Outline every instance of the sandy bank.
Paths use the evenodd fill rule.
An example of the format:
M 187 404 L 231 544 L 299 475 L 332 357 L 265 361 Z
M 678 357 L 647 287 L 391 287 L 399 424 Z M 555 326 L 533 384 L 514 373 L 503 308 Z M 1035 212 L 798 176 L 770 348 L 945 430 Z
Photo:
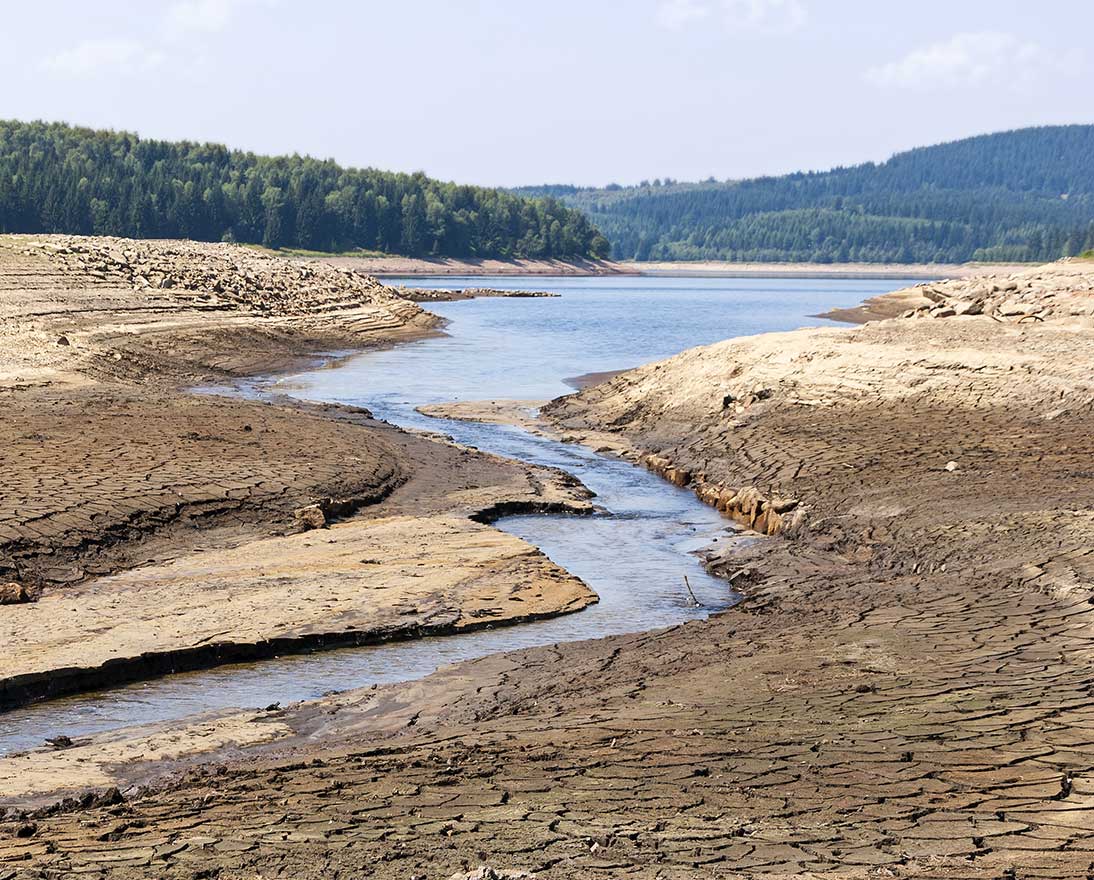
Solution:
M 0 429 L 0 583 L 15 583 L 32 601 L 0 606 L 0 706 L 180 670 L 272 655 L 515 622 L 580 608 L 596 599 L 587 588 L 528 545 L 482 524 L 498 509 L 589 509 L 586 491 L 558 474 L 398 431 L 355 408 L 189 394 L 180 387 L 298 363 L 319 348 L 364 347 L 431 331 L 433 317 L 379 282 L 344 269 L 281 260 L 225 245 L 63 237 L 0 236 L 0 334 L 6 344 L 0 362 L 0 390 L 8 416 Z
M 972 281 L 956 276 L 940 281 L 923 282 L 915 286 L 868 299 L 858 306 L 846 309 L 835 309 L 818 316 L 850 323 L 862 323 L 896 317 L 942 317 L 988 315 L 1002 322 L 1037 322 L 1050 315 L 1080 317 L 1089 313 L 1086 298 L 1090 294 L 1094 268 L 1089 260 L 1064 260 L 1046 267 L 1036 266 L 1015 270 L 999 267 L 971 276 Z
M 745 263 L 713 261 L 634 262 L 629 261 L 619 264 L 626 268 L 632 268 L 644 275 L 715 277 L 797 278 L 806 277 L 844 279 L 927 279 L 950 278 L 959 279 L 994 273 L 1019 271 L 1030 266 L 970 263 L 964 264 L 789 263 Z

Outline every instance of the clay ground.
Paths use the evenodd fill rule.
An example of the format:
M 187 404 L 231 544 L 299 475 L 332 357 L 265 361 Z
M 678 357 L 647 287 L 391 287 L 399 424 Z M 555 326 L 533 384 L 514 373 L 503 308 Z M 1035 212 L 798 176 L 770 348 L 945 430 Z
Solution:
M 496 508 L 589 511 L 588 493 L 568 477 L 394 429 L 361 409 L 189 392 L 187 386 L 228 382 L 259 367 L 290 366 L 321 349 L 369 346 L 432 331 L 433 317 L 373 279 L 330 267 L 277 260 L 231 246 L 66 237 L 0 236 L 0 397 L 5 413 L 0 429 L 0 586 L 31 601 L 0 606 L 0 707 L 174 671 L 297 651 L 497 625 L 575 610 L 596 600 L 586 587 L 530 546 L 485 524 Z
M 551 406 L 549 417 L 571 435 L 661 467 L 718 499 L 752 499 L 751 516 L 782 510 L 778 535 L 710 563 L 748 596 L 729 613 L 669 630 L 520 652 L 447 668 L 419 682 L 353 693 L 276 713 L 224 720 L 207 731 L 240 730 L 236 744 L 208 752 L 214 761 L 149 790 L 137 790 L 176 731 L 144 731 L 126 744 L 90 743 L 21 765 L 16 758 L 0 763 L 0 780 L 77 765 L 125 791 L 102 802 L 9 817 L 0 836 L 0 877 L 445 878 L 481 864 L 540 877 L 1082 878 L 1094 872 L 1094 512 L 1091 278 L 1063 271 L 1052 290 L 1032 283 L 1017 296 L 1038 313 L 987 304 L 994 315 L 904 319 L 847 331 L 809 331 L 710 346 L 618 377 Z

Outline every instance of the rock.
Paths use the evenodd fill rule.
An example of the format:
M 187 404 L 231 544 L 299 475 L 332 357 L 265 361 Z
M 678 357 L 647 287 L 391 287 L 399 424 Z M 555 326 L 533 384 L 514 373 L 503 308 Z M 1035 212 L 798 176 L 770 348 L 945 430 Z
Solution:
M 944 466 L 944 470 L 950 472 L 954 472 L 958 470 L 959 466 L 957 462 L 951 460 Z
M 323 528 L 327 526 L 327 520 L 322 508 L 319 504 L 313 504 L 299 508 L 294 511 L 294 521 L 304 530 L 309 530 Z
M 60 735 L 44 740 L 47 744 L 58 750 L 65 749 L 72 747 L 73 741 L 66 735 Z
M 489 866 L 484 865 L 471 872 L 460 872 L 450 875 L 449 880 L 522 880 L 533 876 L 525 872 L 495 869 Z
M 1021 316 L 1031 314 L 1039 310 L 1038 305 L 1031 303 L 1026 303 L 1011 299 L 999 304 L 996 310 L 999 314 L 1005 317 L 1010 316 Z
M 777 513 L 782 514 L 790 511 L 797 507 L 800 502 L 796 499 L 789 499 L 773 498 L 769 503 L 771 508 Z
M 923 296 L 935 303 L 941 303 L 946 301 L 946 295 L 933 288 L 923 288 L 921 292 Z
M 982 313 L 983 309 L 983 305 L 981 301 L 971 300 L 957 300 L 952 304 L 952 308 L 955 314 L 959 316 L 968 315 L 978 315 Z
M 67 336 L 62 335 L 57 338 L 56 344 L 60 346 L 70 346 L 71 343 Z
M 662 476 L 670 482 L 679 487 L 686 487 L 691 481 L 691 473 L 685 469 L 670 467 L 663 472 Z
M 0 584 L 0 605 L 5 605 L 26 603 L 30 601 L 30 596 L 25 587 L 21 584 L 14 582 Z
M 954 308 L 947 306 L 943 306 L 939 308 L 932 309 L 931 314 L 933 318 L 944 318 L 956 316 L 956 312 Z

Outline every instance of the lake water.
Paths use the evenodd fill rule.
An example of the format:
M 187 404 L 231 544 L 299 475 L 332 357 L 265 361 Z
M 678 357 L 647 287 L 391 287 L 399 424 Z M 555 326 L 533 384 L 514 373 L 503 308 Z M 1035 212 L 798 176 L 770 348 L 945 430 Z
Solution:
M 58 733 L 76 736 L 130 725 L 175 719 L 210 710 L 316 698 L 326 692 L 421 677 L 444 664 L 501 651 L 668 626 L 731 606 L 735 599 L 725 582 L 707 575 L 692 552 L 715 541 L 750 541 L 692 495 L 634 466 L 575 445 L 557 443 L 514 428 L 432 419 L 415 412 L 422 404 L 499 398 L 546 399 L 573 391 L 565 380 L 582 374 L 631 367 L 724 338 L 831 323 L 808 316 L 908 285 L 911 281 L 609 277 L 601 278 L 448 278 L 404 280 L 407 286 L 442 288 L 491 287 L 557 292 L 559 298 L 490 298 L 425 305 L 449 321 L 444 335 L 367 353 L 282 380 L 279 386 L 300 397 L 360 405 L 399 425 L 442 432 L 484 450 L 570 471 L 592 489 L 603 512 L 590 518 L 546 515 L 506 517 L 496 526 L 531 542 L 591 586 L 601 602 L 581 612 L 549 620 L 461 635 L 287 657 L 184 674 L 51 701 L 0 715 L 0 754 L 29 748 Z M 684 584 L 685 575 L 703 607 L 693 607 Z

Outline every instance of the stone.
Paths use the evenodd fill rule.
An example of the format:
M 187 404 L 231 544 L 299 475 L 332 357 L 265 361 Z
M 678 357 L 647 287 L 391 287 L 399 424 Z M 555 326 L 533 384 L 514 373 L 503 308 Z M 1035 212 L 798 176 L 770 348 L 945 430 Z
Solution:
M 983 309 L 983 305 L 981 301 L 973 300 L 957 300 L 952 304 L 952 308 L 955 314 L 959 316 L 970 315 L 977 315 L 982 314 Z
M 523 878 L 531 878 L 530 873 L 496 869 L 490 866 L 484 865 L 470 872 L 458 872 L 450 876 L 448 880 L 523 880 Z
M 1003 302 L 999 304 L 996 310 L 999 314 L 1005 317 L 1012 316 L 1028 315 L 1038 311 L 1038 305 L 1031 303 L 1025 303 L 1011 299 Z
M 0 584 L 0 605 L 5 605 L 26 603 L 30 601 L 30 597 L 25 587 L 21 584 L 14 582 Z
M 309 530 L 323 528 L 327 526 L 327 520 L 322 508 L 319 504 L 313 504 L 299 508 L 294 511 L 294 521 L 304 530 Z

